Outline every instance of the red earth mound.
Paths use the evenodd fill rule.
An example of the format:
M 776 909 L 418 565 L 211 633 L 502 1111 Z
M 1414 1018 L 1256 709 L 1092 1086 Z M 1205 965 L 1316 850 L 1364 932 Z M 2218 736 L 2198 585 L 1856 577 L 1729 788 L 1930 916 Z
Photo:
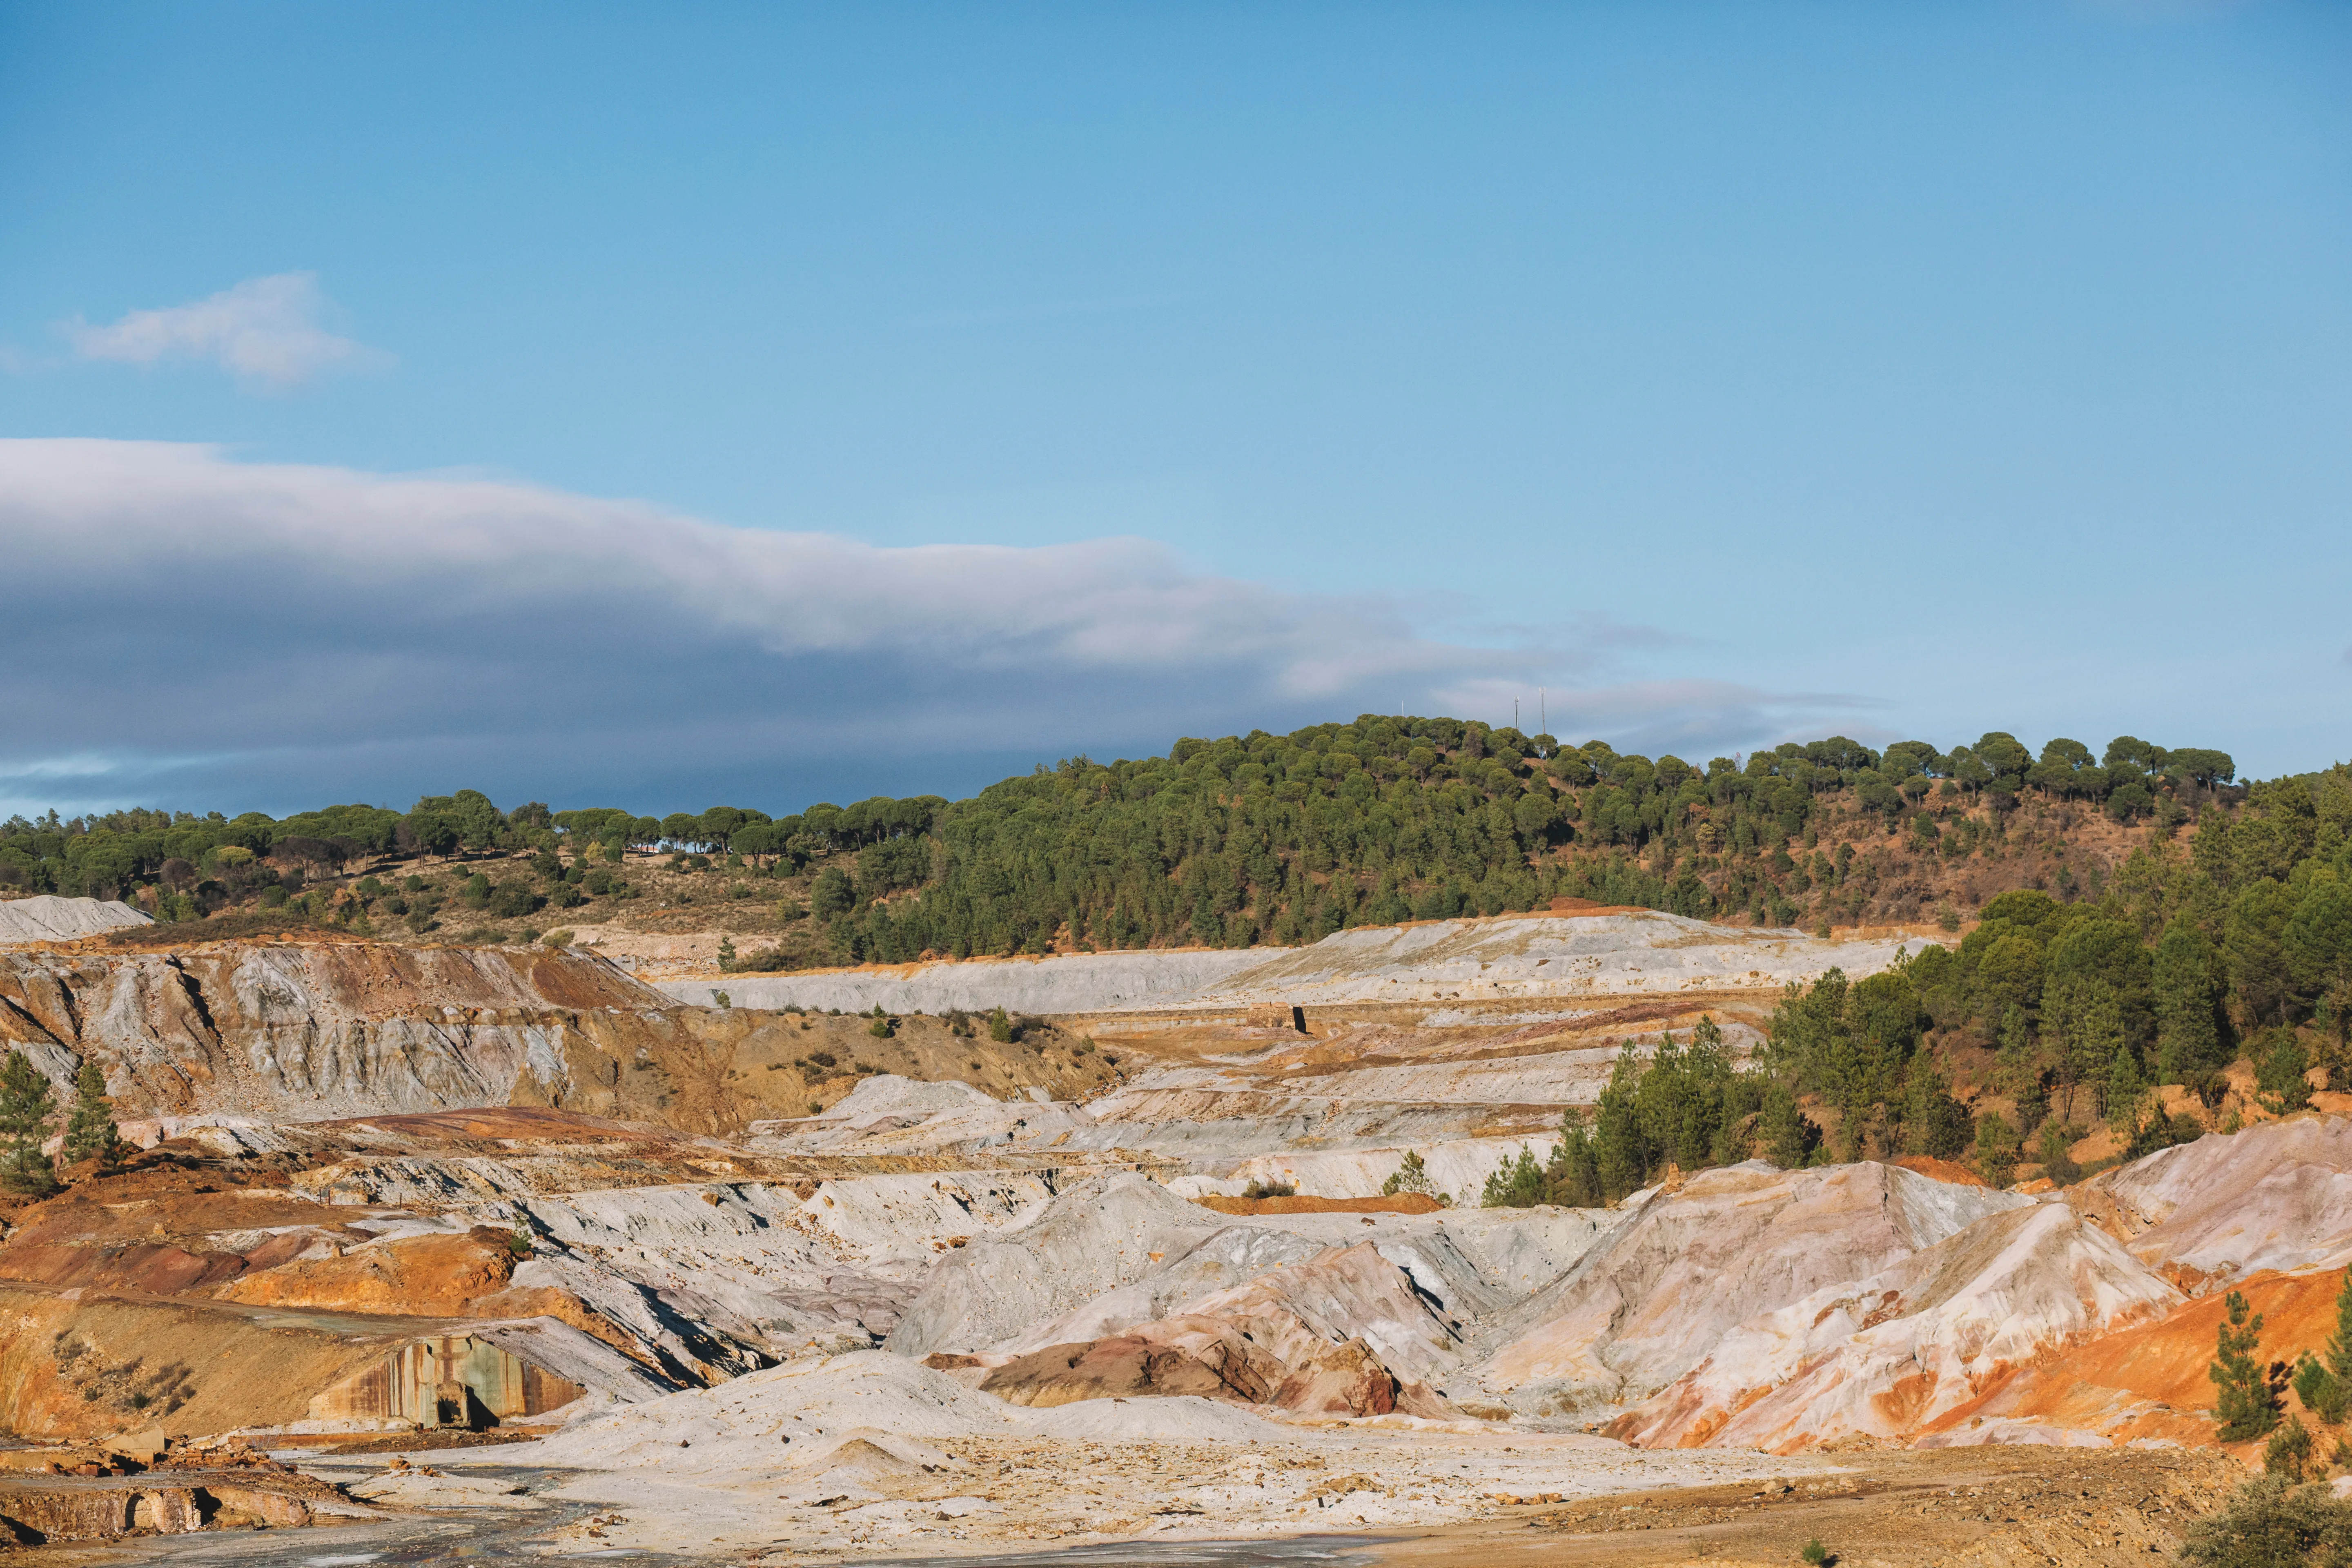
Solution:
M 1973 1171 L 1963 1164 L 1926 1155 L 1906 1155 L 1894 1160 L 1892 1163 L 1938 1181 L 1955 1184 L 1984 1187 L 1990 1185 Z
M 1221 1214 L 1239 1215 L 1326 1213 L 1418 1215 L 1437 1212 L 1444 1206 L 1427 1194 L 1409 1194 L 1360 1198 L 1330 1198 L 1305 1195 L 1253 1198 L 1208 1195 L 1192 1201 Z

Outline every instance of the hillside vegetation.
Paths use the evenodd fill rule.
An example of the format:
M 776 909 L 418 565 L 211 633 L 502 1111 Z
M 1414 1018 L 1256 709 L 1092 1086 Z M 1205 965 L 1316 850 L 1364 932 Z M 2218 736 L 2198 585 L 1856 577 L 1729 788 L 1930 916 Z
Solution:
M 1876 751 L 1840 737 L 1696 766 L 1446 719 L 1362 717 L 1353 724 L 1177 743 L 1167 756 L 1099 764 L 1082 757 L 995 784 L 966 801 L 881 798 L 782 816 L 730 806 L 657 819 L 617 809 L 498 808 L 478 791 L 421 800 L 407 813 L 349 805 L 287 817 L 140 812 L 0 825 L 0 883 L 21 891 L 135 895 L 167 918 L 186 918 L 337 879 L 351 863 L 535 853 L 537 884 L 505 895 L 504 917 L 602 896 L 630 848 L 675 847 L 677 869 L 716 868 L 802 904 L 812 918 L 782 953 L 789 963 L 886 961 L 1082 947 L 1307 942 L 1349 925 L 1532 909 L 1559 895 L 1780 926 L 1957 916 L 2010 887 L 2046 887 L 2065 900 L 2098 896 L 2131 851 L 2242 799 L 2227 755 L 2116 739 L 2101 756 L 2067 739 L 2033 752 L 2002 732 L 1946 752 L 1912 742 Z
M 1841 737 L 1696 766 L 1450 720 L 1367 716 L 1351 724 L 1177 743 L 1167 756 L 1099 764 L 1081 757 L 991 786 L 967 801 L 882 798 L 776 817 L 737 806 L 656 819 L 616 809 L 499 808 L 477 791 L 424 799 L 407 813 L 352 805 L 283 818 L 135 812 L 0 825 L 0 879 L 15 890 L 130 897 L 167 921 L 312 920 L 390 934 L 529 938 L 552 923 L 599 919 L 717 924 L 733 933 L 726 961 L 741 968 L 1092 948 L 1307 942 L 1345 926 L 1533 909 L 1563 896 L 1779 927 L 1930 920 L 1966 939 L 1927 947 L 1898 972 L 1850 984 L 1835 974 L 1786 1001 L 1772 1023 L 1769 1077 L 1736 1074 L 1710 1040 L 1695 1040 L 1606 1100 L 1571 1187 L 1613 1196 L 1673 1164 L 1686 1168 L 1762 1150 L 1781 1163 L 1874 1152 L 1969 1153 L 2000 1173 L 2104 1119 L 2140 1147 L 2175 1133 L 2149 1110 L 2153 1085 L 2185 1083 L 2216 1104 L 2221 1069 L 2243 1056 L 2281 1107 L 2298 1103 L 2313 1064 L 2343 1078 L 2352 998 L 2352 769 L 2239 785 L 2227 755 L 2116 738 L 2100 753 L 2062 738 L 2033 752 L 2004 732 L 1944 752 L 1922 742 L 1874 750 Z

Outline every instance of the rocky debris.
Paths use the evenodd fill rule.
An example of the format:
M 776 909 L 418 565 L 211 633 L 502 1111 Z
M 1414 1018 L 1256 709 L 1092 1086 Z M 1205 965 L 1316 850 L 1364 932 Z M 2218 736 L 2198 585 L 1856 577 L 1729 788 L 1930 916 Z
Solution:
M 1860 1281 L 1835 1285 L 1740 1324 L 1721 1337 L 1701 1364 L 1603 1430 L 1644 1447 L 1733 1447 L 1789 1453 L 1854 1437 L 1908 1440 L 1933 1430 L 2003 1376 L 2062 1349 L 2171 1312 L 2184 1299 L 2106 1235 L 2060 1205 L 1993 1214 Z
M 2352 1262 L 2352 1118 L 2306 1115 L 2256 1125 L 2230 1135 L 2209 1135 L 2100 1173 L 2064 1191 L 2063 1199 L 2119 1237 L 2137 1258 L 2165 1273 L 2190 1294 L 2201 1294 L 2256 1272 L 2340 1268 Z
M 1731 1327 L 1830 1287 L 1869 1276 L 1991 1214 L 2033 1203 L 2017 1195 L 1940 1183 L 1909 1171 L 1873 1162 L 1789 1173 L 1754 1162 L 1696 1173 L 1677 1189 L 1656 1188 L 1626 1200 L 1629 1215 L 1563 1279 L 1506 1310 L 1479 1338 L 1494 1347 L 1475 1373 L 1482 1386 L 1520 1409 L 1543 1405 L 1562 1410 L 1648 1396 L 1687 1371 Z
M 1360 1340 L 1408 1379 L 1427 1379 L 1450 1367 L 1459 1352 L 1464 1325 L 1433 1307 L 1433 1298 L 1417 1288 L 1412 1277 L 1386 1258 L 1373 1243 L 1362 1242 L 1345 1247 L 1330 1247 L 1304 1261 L 1263 1273 L 1246 1282 L 1185 1301 L 1176 1309 L 1176 1315 L 1229 1321 L 1250 1341 L 1294 1365 L 1317 1342 L 1328 1345 Z
M 840 1101 L 813 1121 L 859 1122 L 873 1117 L 892 1116 L 930 1117 L 938 1112 L 995 1106 L 1000 1102 L 972 1086 L 959 1081 L 926 1082 L 894 1074 L 879 1074 L 864 1079 Z
M 70 941 L 112 930 L 152 923 L 150 917 L 121 901 L 42 895 L 0 902 L 0 946 Z
M 1598 914 L 1445 921 L 1391 927 L 1358 927 L 1336 932 L 1311 947 L 1286 952 L 1199 995 L 1206 1005 L 1264 994 L 1310 1006 L 1345 1001 L 1412 1001 L 1472 997 L 1563 997 L 1688 988 L 1778 990 L 1791 980 L 1809 980 L 1833 965 L 1858 978 L 1890 965 L 1901 942 L 1880 939 L 1832 942 L 1788 931 L 1725 927 L 1654 910 Z
M 1131 1281 L 1097 1294 L 1059 1315 L 1034 1324 L 992 1348 L 1015 1355 L 1115 1336 L 1165 1317 L 1180 1303 L 1255 1279 L 1275 1269 L 1303 1262 L 1328 1249 L 1321 1241 L 1250 1224 L 1222 1227 Z

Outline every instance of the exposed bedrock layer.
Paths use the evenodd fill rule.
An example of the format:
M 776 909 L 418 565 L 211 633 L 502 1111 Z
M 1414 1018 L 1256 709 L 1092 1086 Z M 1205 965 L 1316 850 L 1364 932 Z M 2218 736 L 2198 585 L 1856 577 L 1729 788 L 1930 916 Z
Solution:
M 202 945 L 181 952 L 0 952 L 0 1037 L 21 1047 L 63 1089 L 84 1056 L 100 1065 L 120 1115 L 130 1118 L 232 1111 L 289 1121 L 384 1111 L 597 1097 L 599 1062 L 631 1054 L 670 1008 L 667 1001 L 604 963 L 546 951 L 409 948 L 366 942 Z
M 1666 994 L 1688 989 L 1770 991 L 1837 965 L 1856 977 L 1887 967 L 1905 940 L 1820 941 L 1795 931 L 1727 927 L 1652 910 L 1612 913 L 1445 921 L 1340 931 L 1307 948 L 1216 952 L 1147 952 L 922 963 L 857 970 L 660 982 L 661 989 L 684 1000 L 708 1004 L 723 989 L 736 1005 L 907 1012 L 1001 1007 L 1043 1014 L 1082 1014 L 1151 1008 L 1240 1008 L 1268 1001 L 1302 1005 L 1558 999 Z
M 735 1131 L 759 1117 L 805 1113 L 814 1101 L 837 1100 L 856 1079 L 859 1060 L 931 1077 L 985 1066 L 1000 1094 L 1032 1086 L 1066 1095 L 1108 1078 L 1102 1061 L 1042 1054 L 1053 1032 L 1011 1050 L 954 1036 L 945 1024 L 928 1020 L 885 1042 L 868 1038 L 863 1022 L 681 1005 L 599 958 L 541 948 L 417 948 L 355 940 L 205 943 L 178 951 L 31 950 L 0 952 L 0 1046 L 21 1047 L 66 1098 L 83 1058 L 100 1066 L 127 1136 L 144 1143 L 190 1131 L 204 1118 L 266 1123 L 520 1104 L 549 1106 L 709 1132 Z

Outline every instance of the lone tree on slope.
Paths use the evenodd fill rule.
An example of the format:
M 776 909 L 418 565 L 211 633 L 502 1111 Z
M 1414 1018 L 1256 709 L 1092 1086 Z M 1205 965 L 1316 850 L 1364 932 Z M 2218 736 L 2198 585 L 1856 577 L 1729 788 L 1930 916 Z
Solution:
M 44 1197 L 59 1186 L 52 1165 L 41 1150 L 52 1111 L 52 1088 L 22 1050 L 11 1049 L 0 1069 L 0 1183 L 19 1193 Z
M 104 1078 L 93 1061 L 84 1060 L 78 1072 L 76 1082 L 77 1098 L 65 1131 L 63 1152 L 68 1163 L 96 1157 L 101 1170 L 110 1170 L 120 1163 L 124 1147 L 107 1097 Z

